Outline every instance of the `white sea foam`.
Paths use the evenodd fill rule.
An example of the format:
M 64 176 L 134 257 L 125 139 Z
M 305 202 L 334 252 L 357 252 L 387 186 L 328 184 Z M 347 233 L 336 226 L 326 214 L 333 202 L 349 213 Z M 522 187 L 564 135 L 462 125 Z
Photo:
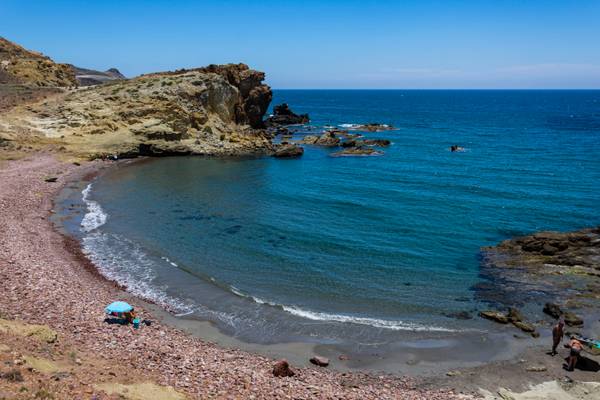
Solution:
M 333 314 L 309 311 L 289 306 L 283 306 L 284 310 L 294 315 L 313 320 L 329 322 L 334 322 L 349 323 L 361 325 L 366 325 L 378 328 L 402 331 L 425 331 L 430 332 L 434 331 L 439 332 L 456 332 L 456 330 L 434 326 L 423 325 L 412 323 L 407 323 L 402 321 L 398 321 L 350 316 L 338 314 Z
M 119 235 L 104 233 L 97 231 L 90 233 L 83 238 L 83 251 L 96 266 L 101 274 L 108 279 L 116 282 L 126 287 L 127 291 L 141 298 L 154 302 L 175 313 L 189 313 L 195 311 L 191 304 L 167 294 L 167 287 L 156 283 L 155 263 L 140 246 L 126 238 Z
M 164 256 L 160 258 L 164 260 L 167 262 L 167 263 L 174 267 L 178 267 L 178 264 L 177 264 L 169 259 L 169 258 Z
M 241 297 L 248 298 L 259 304 L 267 305 L 280 308 L 289 313 L 307 319 L 328 322 L 351 323 L 361 325 L 366 325 L 378 328 L 403 331 L 452 332 L 457 332 L 454 329 L 410 323 L 399 321 L 349 316 L 345 315 L 316 312 L 304 310 L 296 307 L 283 305 L 271 302 L 254 296 L 248 295 L 242 292 L 234 286 L 230 286 L 231 291 L 235 294 Z
M 355 128 L 361 125 L 358 124 L 344 123 L 345 124 L 340 124 L 338 125 L 339 127 L 348 129 L 351 128 Z
M 86 232 L 90 232 L 105 224 L 108 216 L 103 210 L 99 203 L 95 201 L 88 199 L 91 191 L 92 186 L 91 182 L 82 192 L 82 201 L 86 204 L 87 208 L 87 212 L 84 216 L 81 222 L 82 231 Z

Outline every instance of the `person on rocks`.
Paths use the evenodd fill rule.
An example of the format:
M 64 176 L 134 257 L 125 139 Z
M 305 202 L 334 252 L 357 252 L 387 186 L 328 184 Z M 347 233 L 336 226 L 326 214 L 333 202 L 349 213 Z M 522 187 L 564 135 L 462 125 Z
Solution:
M 579 357 L 582 350 L 582 343 L 573 336 L 568 344 L 564 344 L 566 348 L 570 348 L 570 354 L 568 358 L 568 364 L 564 367 L 568 371 L 574 371 L 575 366 L 577 363 Z
M 562 341 L 564 334 L 563 327 L 564 329 L 564 322 L 562 318 L 561 318 L 557 324 L 553 327 L 552 332 L 553 343 L 551 352 L 549 354 L 553 356 L 557 354 L 557 348 L 561 341 Z

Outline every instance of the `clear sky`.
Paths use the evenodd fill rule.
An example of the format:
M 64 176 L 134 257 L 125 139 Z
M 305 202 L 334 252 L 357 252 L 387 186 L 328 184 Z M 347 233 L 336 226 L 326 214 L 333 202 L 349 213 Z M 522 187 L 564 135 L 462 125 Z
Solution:
M 44 1 L 0 0 L 0 35 L 31 49 L 38 50 L 58 61 L 96 69 L 116 67 L 129 76 L 150 72 L 217 63 L 242 62 L 267 73 L 267 81 L 275 88 L 600 88 L 600 0 L 483 0 L 461 1 L 450 0 L 362 1 L 131 1 Z

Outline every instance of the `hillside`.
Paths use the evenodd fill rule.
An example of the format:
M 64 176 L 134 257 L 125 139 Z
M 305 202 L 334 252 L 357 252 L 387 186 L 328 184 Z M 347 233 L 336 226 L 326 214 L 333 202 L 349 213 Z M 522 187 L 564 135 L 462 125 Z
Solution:
M 76 87 L 77 83 L 73 69 L 68 64 L 60 64 L 56 63 L 49 58 L 40 53 L 27 50 L 20 46 L 0 36 L 0 84 L 25 84 L 40 87 Z

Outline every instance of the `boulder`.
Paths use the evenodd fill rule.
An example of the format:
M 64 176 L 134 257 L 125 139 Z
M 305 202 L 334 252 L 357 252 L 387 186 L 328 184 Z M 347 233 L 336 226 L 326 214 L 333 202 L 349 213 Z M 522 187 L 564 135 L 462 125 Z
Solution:
M 295 372 L 290 368 L 289 363 L 285 359 L 277 361 L 274 365 L 273 370 L 273 375 L 276 377 L 291 377 L 295 375 Z
M 507 324 L 509 321 L 508 317 L 504 314 L 500 312 L 496 311 L 486 310 L 488 311 L 482 311 L 478 314 L 483 318 L 488 319 L 503 324 Z
M 559 319 L 562 314 L 562 311 L 558 305 L 551 303 L 546 303 L 543 308 L 543 312 L 549 315 L 555 319 Z
M 292 144 L 285 144 L 280 146 L 275 150 L 274 157 L 281 158 L 288 158 L 299 157 L 303 155 L 304 149 L 300 146 Z
M 273 113 L 265 122 L 266 126 L 274 127 L 284 125 L 288 125 L 305 124 L 309 122 L 309 118 L 308 114 L 296 114 L 289 108 L 288 104 L 284 103 L 279 105 L 274 106 Z
M 311 363 L 318 366 L 323 367 L 327 367 L 329 364 L 329 359 L 323 357 L 317 356 L 315 356 L 310 359 L 310 361 Z

